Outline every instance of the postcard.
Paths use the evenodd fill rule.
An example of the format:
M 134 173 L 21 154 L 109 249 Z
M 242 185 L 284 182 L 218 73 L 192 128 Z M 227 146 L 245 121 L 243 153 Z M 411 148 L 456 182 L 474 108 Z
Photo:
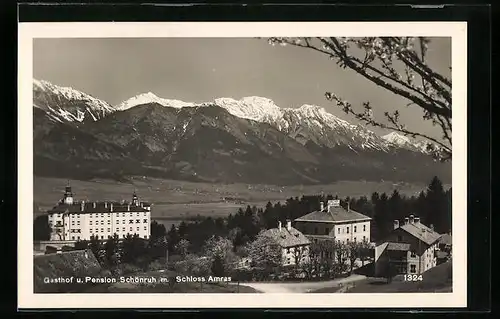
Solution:
M 19 308 L 388 308 L 466 307 L 467 297 L 467 221 L 466 217 L 467 149 L 466 22 L 220 22 L 90 23 L 19 23 L 18 172 Z

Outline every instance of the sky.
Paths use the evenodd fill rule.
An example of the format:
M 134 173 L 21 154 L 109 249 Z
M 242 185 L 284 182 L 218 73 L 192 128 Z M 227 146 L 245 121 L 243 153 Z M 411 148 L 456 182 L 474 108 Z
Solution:
M 441 137 L 440 129 L 423 120 L 421 110 L 416 107 L 406 107 L 408 101 L 375 85 L 353 71 L 340 68 L 326 56 L 310 50 L 288 46 L 271 46 L 265 39 L 242 38 L 66 38 L 53 39 L 34 39 L 33 67 L 35 79 L 48 81 L 61 86 L 69 86 L 115 105 L 138 94 L 152 92 L 160 97 L 188 102 L 206 102 L 223 96 L 238 99 L 248 96 L 259 96 L 271 99 L 280 107 L 299 107 L 304 104 L 315 104 L 323 107 L 329 112 L 354 124 L 360 123 L 353 117 L 346 114 L 333 103 L 325 99 L 325 92 L 333 92 L 360 109 L 363 102 L 370 101 L 376 119 L 383 119 L 384 112 L 399 109 L 401 121 L 408 127 L 437 138 Z M 451 54 L 451 38 L 432 38 L 427 56 L 428 65 L 450 78 Z M 370 127 L 375 133 L 384 134 L 388 131 Z

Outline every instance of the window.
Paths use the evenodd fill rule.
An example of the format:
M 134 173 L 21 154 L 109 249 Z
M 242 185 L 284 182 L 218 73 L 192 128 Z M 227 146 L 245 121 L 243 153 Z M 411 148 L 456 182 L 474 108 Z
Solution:
M 92 233 L 92 229 L 90 229 L 89 232 Z
M 105 229 L 101 228 L 101 232 L 104 232 L 104 230 Z
M 416 265 L 412 264 L 410 266 L 410 272 L 412 273 L 416 273 Z
M 132 224 L 133 222 L 133 220 L 131 218 L 129 221 L 129 224 Z
M 349 239 L 346 239 L 346 242 L 349 243 Z
M 130 231 L 132 231 L 132 227 L 130 227 Z
M 325 235 L 328 235 L 329 233 L 329 229 L 327 226 L 325 229 Z
M 144 230 L 146 231 L 147 230 L 147 226 L 144 226 Z
M 290 253 L 290 248 L 287 248 L 286 251 L 286 253 Z
M 102 219 L 101 221 L 101 225 L 105 224 L 104 223 Z
M 140 229 L 140 227 L 137 227 L 137 231 L 141 230 Z
M 346 228 L 346 233 L 349 234 L 349 227 Z
M 144 239 L 147 239 L 147 235 L 144 235 Z
M 101 239 L 104 239 L 104 236 L 101 235 Z
M 136 223 L 140 223 L 140 219 L 136 219 Z
M 341 228 L 339 226 L 338 231 L 339 235 L 341 232 Z
M 111 231 L 109 227 L 107 230 L 109 233 Z
M 123 227 L 122 231 L 124 232 L 125 231 L 125 227 Z
M 366 225 L 363 225 L 363 231 L 366 231 Z
M 413 258 L 417 257 L 416 256 L 416 255 L 415 251 L 411 251 L 410 257 L 411 256 Z
M 358 238 L 354 237 L 354 242 L 357 242 L 357 239 Z
M 147 223 L 147 219 L 144 219 L 143 222 L 146 223 Z
M 75 238 L 75 236 L 71 236 L 72 240 L 76 239 Z
M 108 220 L 108 225 L 110 225 L 110 220 Z
M 77 240 L 80 240 L 80 236 L 77 236 Z
M 355 234 L 357 231 L 357 226 L 354 226 L 354 230 L 353 230 Z
M 363 241 L 366 241 L 366 236 L 363 236 Z
M 92 225 L 92 221 L 89 221 L 89 225 Z
M 78 219 L 77 224 L 78 225 L 80 225 L 80 221 Z

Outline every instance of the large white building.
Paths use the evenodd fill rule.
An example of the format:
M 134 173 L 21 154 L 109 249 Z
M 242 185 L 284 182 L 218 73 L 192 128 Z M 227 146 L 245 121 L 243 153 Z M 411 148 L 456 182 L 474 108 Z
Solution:
M 134 191 L 132 202 L 107 202 L 75 201 L 72 192 L 71 188 L 68 184 L 65 191 L 64 197 L 57 205 L 48 211 L 48 222 L 51 229 L 51 240 L 75 241 L 76 240 L 88 240 L 93 236 L 103 240 L 116 235 L 120 238 L 125 238 L 128 234 L 133 235 L 137 234 L 140 238 L 149 239 L 151 232 L 150 228 L 151 222 L 151 204 L 140 201 Z
M 340 200 L 328 200 L 326 208 L 322 202 L 321 207 L 319 211 L 314 211 L 299 218 L 295 219 L 295 227 L 313 242 L 317 242 L 323 240 L 335 240 L 342 243 L 357 242 L 371 242 L 370 228 L 371 218 L 355 211 L 349 208 L 345 209 L 340 205 Z

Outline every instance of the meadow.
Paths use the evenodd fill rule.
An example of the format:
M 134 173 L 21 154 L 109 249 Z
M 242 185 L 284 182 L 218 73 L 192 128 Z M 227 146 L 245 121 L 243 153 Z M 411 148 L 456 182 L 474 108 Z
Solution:
M 119 182 L 107 180 L 96 180 L 88 181 L 70 180 L 75 200 L 99 201 L 110 200 L 119 201 L 124 200 L 129 201 L 134 190 L 141 200 L 153 203 L 152 218 L 168 226 L 193 217 L 200 216 L 224 217 L 236 212 L 239 207 L 251 206 L 264 207 L 268 201 L 284 203 L 287 198 L 305 195 L 332 194 L 343 198 L 347 196 L 355 197 L 364 196 L 371 196 L 372 192 L 391 193 L 396 189 L 403 194 L 410 195 L 417 195 L 426 185 L 418 185 L 385 181 L 377 182 L 355 181 L 347 181 L 326 185 L 312 185 L 282 186 L 264 185 L 199 183 L 141 177 L 136 177 L 127 182 Z M 63 195 L 68 180 L 57 178 L 35 177 L 34 177 L 34 203 L 42 212 L 54 206 Z

